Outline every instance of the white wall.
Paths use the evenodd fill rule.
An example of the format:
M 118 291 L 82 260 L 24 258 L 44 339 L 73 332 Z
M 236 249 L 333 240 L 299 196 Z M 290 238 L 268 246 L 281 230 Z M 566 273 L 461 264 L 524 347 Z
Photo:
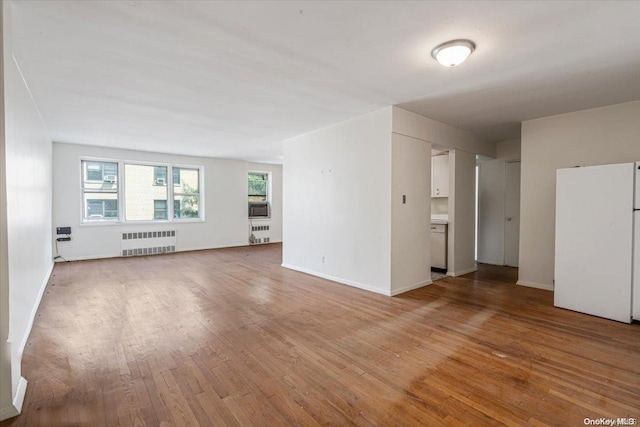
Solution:
M 519 265 L 519 284 L 552 289 L 554 272 L 555 206 L 555 178 L 557 168 L 640 161 L 640 101 L 625 103 L 527 121 L 522 123 L 522 160 L 520 250 Z
M 11 3 L 3 2 L 4 85 L 5 105 L 5 135 L 6 201 L 7 243 L 9 298 L 9 342 L 11 355 L 11 376 L 12 406 L 1 408 L 1 417 L 14 416 L 21 408 L 27 382 L 21 377 L 22 354 L 38 306 L 53 265 L 51 247 L 51 187 L 52 165 L 51 141 L 30 93 L 13 58 L 11 42 Z
M 12 402 L 11 359 L 11 346 L 8 341 L 10 328 L 10 317 L 8 259 L 7 212 L 6 178 L 5 129 L 4 72 L 3 43 L 0 43 L 0 420 L 10 417 L 14 410 Z M 0 32 L 4 31 L 3 16 L 4 3 L 0 3 Z
M 392 183 L 391 206 L 391 294 L 393 295 L 408 291 L 431 283 L 430 274 L 431 253 L 430 248 L 430 203 L 431 181 L 431 143 L 397 134 L 392 134 Z M 406 203 L 403 203 L 403 196 L 406 196 Z
M 59 143 L 53 143 L 53 215 L 54 227 L 72 226 L 72 241 L 58 243 L 59 254 L 68 260 L 114 257 L 121 255 L 121 232 L 131 231 L 177 230 L 176 250 L 181 251 L 247 245 L 249 234 L 247 212 L 247 174 L 249 170 L 272 171 L 272 217 L 268 220 L 253 220 L 257 223 L 270 225 L 272 242 L 282 241 L 282 171 L 281 165 L 254 164 L 243 161 L 183 156 Z M 100 224 L 81 224 L 81 157 L 85 157 L 204 166 L 204 222 L 128 223 Z
M 391 107 L 297 137 L 284 142 L 283 266 L 383 294 L 390 294 L 391 220 Z
M 486 141 L 479 137 L 471 133 L 408 111 L 397 107 L 392 107 L 393 117 L 393 132 L 399 134 L 427 141 L 438 145 L 440 149 L 445 147 L 451 149 L 456 149 L 495 158 L 496 154 L 496 145 Z
M 449 155 L 449 171 L 450 186 L 449 193 L 448 256 L 447 275 L 456 276 L 476 271 L 475 258 L 475 182 L 476 178 L 475 169 L 475 154 L 460 150 L 450 150 Z
M 501 159 L 507 161 L 515 161 L 521 159 L 521 142 L 518 138 L 517 140 L 513 140 L 503 141 L 496 143 L 496 151 L 497 159 Z

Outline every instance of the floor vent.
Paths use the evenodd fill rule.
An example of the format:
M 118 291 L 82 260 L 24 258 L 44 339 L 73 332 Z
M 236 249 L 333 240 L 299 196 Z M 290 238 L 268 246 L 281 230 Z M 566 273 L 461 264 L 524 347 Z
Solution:
M 121 252 L 123 257 L 130 256 L 151 255 L 175 252 L 176 244 L 176 230 L 164 230 L 162 231 L 129 232 L 121 233 Z

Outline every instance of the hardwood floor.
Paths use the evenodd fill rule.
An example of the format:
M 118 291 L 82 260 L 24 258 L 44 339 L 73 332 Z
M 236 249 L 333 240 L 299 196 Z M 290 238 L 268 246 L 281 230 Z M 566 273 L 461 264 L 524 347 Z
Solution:
M 440 280 L 433 285 L 390 298 L 281 268 L 281 245 L 268 245 L 132 258 L 124 258 L 56 264 L 24 355 L 23 374 L 29 382 L 22 414 L 0 426 L 201 426 L 360 425 L 364 426 L 543 425 L 582 426 L 585 418 L 640 418 L 640 324 L 627 325 L 552 307 L 552 292 L 515 286 L 516 269 L 482 266 L 478 273 Z

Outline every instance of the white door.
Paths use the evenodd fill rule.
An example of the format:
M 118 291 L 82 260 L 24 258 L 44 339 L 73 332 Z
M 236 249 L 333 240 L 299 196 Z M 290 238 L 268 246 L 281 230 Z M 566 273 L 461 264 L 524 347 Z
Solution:
M 628 323 L 631 319 L 631 306 L 634 170 L 633 163 L 563 169 L 557 170 L 556 205 L 555 280 L 554 304 L 559 307 Z
M 505 188 L 504 249 L 504 257 L 505 265 L 518 268 L 519 254 L 520 207 L 520 167 L 521 163 L 519 162 L 507 162 L 505 172 Z

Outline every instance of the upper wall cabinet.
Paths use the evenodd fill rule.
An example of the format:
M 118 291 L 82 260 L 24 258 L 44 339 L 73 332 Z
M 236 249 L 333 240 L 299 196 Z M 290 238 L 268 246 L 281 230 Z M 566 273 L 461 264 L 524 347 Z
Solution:
M 432 191 L 431 198 L 440 197 L 449 197 L 449 154 L 445 155 L 441 155 L 432 157 Z

